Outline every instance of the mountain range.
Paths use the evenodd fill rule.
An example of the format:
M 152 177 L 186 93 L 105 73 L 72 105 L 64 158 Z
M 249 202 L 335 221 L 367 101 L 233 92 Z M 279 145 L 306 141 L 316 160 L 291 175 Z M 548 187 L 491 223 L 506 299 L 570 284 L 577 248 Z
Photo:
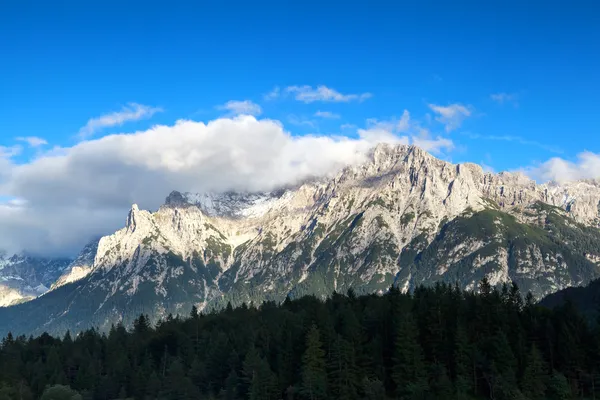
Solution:
M 248 302 L 277 301 L 308 294 L 323 296 L 352 289 L 358 293 L 383 293 L 393 284 L 404 290 L 441 281 L 472 290 L 485 275 L 493 285 L 513 281 L 538 299 L 568 287 L 584 285 L 600 276 L 600 182 L 594 181 L 538 184 L 521 173 L 489 173 L 476 164 L 454 164 L 438 159 L 416 146 L 380 144 L 371 151 L 366 162 L 348 166 L 334 176 L 316 178 L 297 185 L 263 193 L 171 193 L 157 212 L 146 211 L 133 204 L 123 229 L 90 243 L 73 262 L 52 260 L 43 276 L 19 286 L 4 276 L 18 276 L 12 264 L 0 261 L 0 282 L 9 282 L 22 298 L 7 293 L 3 304 L 23 303 L 0 309 L 0 332 L 33 333 L 78 330 L 92 326 L 104 329 L 117 322 L 129 323 L 142 312 L 155 320 L 171 313 L 188 314 L 192 306 L 205 310 Z M 38 284 L 43 295 L 30 301 Z

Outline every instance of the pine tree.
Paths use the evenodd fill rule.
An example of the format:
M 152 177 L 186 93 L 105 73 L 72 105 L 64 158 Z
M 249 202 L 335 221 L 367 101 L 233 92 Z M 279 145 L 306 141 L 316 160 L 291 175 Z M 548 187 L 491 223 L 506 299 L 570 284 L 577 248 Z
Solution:
M 189 375 L 194 385 L 199 388 L 201 393 L 207 393 L 209 389 L 208 378 L 206 367 L 205 363 L 201 361 L 198 357 L 195 357 L 190 368 Z
M 176 356 L 172 361 L 168 369 L 164 387 L 162 391 L 162 397 L 166 400 L 176 400 L 197 399 L 199 396 L 199 392 L 190 379 L 186 375 L 184 367 L 180 359 Z
M 353 347 L 347 340 L 338 335 L 333 343 L 331 348 L 328 366 L 330 381 L 329 389 L 331 393 L 336 399 L 343 400 L 355 399 L 357 396 L 357 378 Z
M 455 364 L 454 370 L 455 372 L 455 390 L 457 399 L 467 399 L 473 392 L 474 384 L 477 378 L 473 376 L 472 346 L 469 344 L 467 335 L 463 326 L 459 323 L 455 333 L 454 348 L 454 353 L 453 360 Z
M 47 360 L 45 364 L 46 374 L 49 378 L 49 380 L 52 384 L 63 385 L 66 383 L 66 377 L 64 373 L 63 364 L 60 358 L 59 353 L 56 347 L 51 347 L 49 351 L 47 356 Z
M 133 392 L 137 398 L 142 398 L 148 394 L 147 389 L 148 381 L 154 370 L 154 367 L 152 359 L 149 353 L 147 351 L 142 359 L 141 365 L 137 366 L 133 372 L 132 383 Z
M 569 386 L 568 382 L 565 376 L 561 373 L 557 371 L 553 371 L 548 384 L 547 400 L 567 400 L 571 398 L 571 390 Z
M 67 386 L 59 385 L 53 385 L 55 386 L 48 387 L 41 396 L 40 400 L 83 400 L 80 394 Z
M 314 324 L 309 331 L 306 338 L 306 348 L 302 360 L 302 379 L 301 392 L 307 399 L 312 400 L 325 399 L 327 395 L 327 382 L 325 356 L 322 346 L 319 329 Z
M 235 370 L 232 370 L 227 378 L 225 382 L 225 386 L 221 392 L 220 398 L 223 400 L 234 400 L 239 399 L 239 378 Z
M 437 363 L 430 366 L 430 388 L 431 394 L 434 398 L 441 399 L 450 399 L 453 397 L 453 393 L 454 389 L 451 381 L 448 375 L 446 367 L 442 363 Z
M 418 341 L 418 330 L 411 313 L 405 313 L 399 320 L 397 329 L 394 352 L 394 362 L 392 376 L 393 380 L 396 385 L 396 393 L 402 398 L 415 399 L 423 397 L 427 388 L 425 367 L 421 347 Z
M 260 356 L 257 349 L 252 345 L 246 356 L 243 365 L 243 372 L 247 388 L 247 393 L 246 397 L 250 400 L 269 400 L 275 397 L 277 389 L 276 386 L 276 379 L 270 368 L 269 364 Z
M 365 377 L 362 382 L 362 386 L 363 398 L 365 400 L 382 400 L 386 399 L 385 387 L 381 381 L 377 379 L 370 379 Z
M 531 400 L 541 400 L 545 398 L 546 386 L 545 382 L 546 378 L 546 367 L 541 355 L 536 345 L 534 343 L 531 347 L 523 377 L 522 382 L 523 393 Z

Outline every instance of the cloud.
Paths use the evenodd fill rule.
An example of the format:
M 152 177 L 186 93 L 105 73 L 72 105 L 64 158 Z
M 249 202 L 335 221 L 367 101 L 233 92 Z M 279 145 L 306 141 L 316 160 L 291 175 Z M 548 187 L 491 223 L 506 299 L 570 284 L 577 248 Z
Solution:
M 340 129 L 345 130 L 351 129 L 355 129 L 358 127 L 354 124 L 346 123 L 340 126 Z
M 563 152 L 561 149 L 555 146 L 544 144 L 540 142 L 523 138 L 524 137 L 509 135 L 482 135 L 478 134 L 468 133 L 467 136 L 472 139 L 479 139 L 499 141 L 514 142 L 523 145 L 532 146 L 537 147 L 542 149 L 553 153 L 562 154 Z
M 45 145 L 49 144 L 48 143 L 45 139 L 38 137 L 31 136 L 29 137 L 17 137 L 16 140 L 20 141 L 25 142 L 31 147 L 39 147 Z
M 370 137 L 374 140 L 385 142 L 403 144 L 413 144 L 436 155 L 442 155 L 446 151 L 454 149 L 454 142 L 450 139 L 439 136 L 433 137 L 427 129 L 422 128 L 418 122 L 411 120 L 409 110 L 404 110 L 400 119 L 381 120 L 373 119 L 367 120 L 367 128 L 357 131 L 364 137 Z
M 318 117 L 326 119 L 338 119 L 342 117 L 338 114 L 332 112 L 326 111 L 318 111 L 314 114 L 317 118 Z
M 292 125 L 299 126 L 308 126 L 312 128 L 317 128 L 318 125 L 317 125 L 316 121 L 308 119 L 307 118 L 298 116 L 294 114 L 290 114 L 287 118 L 287 122 Z
M 21 146 L 15 145 L 17 146 L 4 147 L 6 146 L 0 146 L 0 159 L 10 159 L 10 158 L 15 156 L 21 154 L 22 150 Z
M 491 94 L 490 97 L 492 100 L 500 104 L 511 103 L 512 103 L 516 106 L 518 106 L 518 94 L 516 93 L 507 93 L 503 92 L 501 93 Z
M 454 148 L 454 144 L 452 140 L 439 136 L 432 139 L 417 137 L 419 136 L 413 136 L 411 139 L 411 143 L 421 148 L 434 154 L 441 154 L 445 151 L 451 150 Z
M 471 107 L 456 103 L 446 106 L 442 106 L 433 104 L 429 104 L 429 108 L 436 114 L 435 120 L 445 125 L 446 132 L 449 132 L 458 128 L 462 124 L 463 120 L 472 114 Z
M 278 98 L 281 94 L 281 90 L 279 86 L 276 86 L 272 91 L 268 93 L 263 96 L 266 101 L 272 100 Z
M 319 101 L 324 102 L 345 102 L 358 101 L 360 102 L 372 97 L 372 93 L 352 94 L 343 94 L 331 88 L 321 85 L 314 88 L 308 85 L 302 86 L 290 86 L 285 89 L 286 93 L 294 94 L 296 100 L 306 103 L 310 103 Z
M 128 105 L 124 107 L 119 111 L 113 112 L 89 119 L 84 127 L 80 128 L 78 135 L 81 139 L 85 139 L 106 128 L 120 126 L 128 122 L 151 118 L 155 114 L 164 111 L 159 107 L 153 107 L 136 103 L 128 103 Z
M 234 115 L 239 115 L 241 114 L 257 116 L 262 113 L 262 108 L 257 104 L 249 100 L 241 101 L 237 101 L 233 100 L 229 101 L 223 105 L 217 107 L 217 109 L 222 110 L 230 111 Z
M 405 132 L 410 129 L 410 114 L 408 110 L 404 110 L 401 118 L 397 126 L 398 131 L 403 132 Z
M 126 134 L 115 134 L 81 142 L 71 147 L 60 147 L 44 152 L 27 163 L 14 163 L 7 159 L 0 159 L 5 165 L 0 166 L 0 197 L 14 199 L 10 204 L 0 204 L 0 247 L 14 251 L 23 249 L 44 254 L 71 254 L 79 250 L 88 239 L 100 234 L 108 234 L 123 226 L 130 205 L 137 202 L 141 208 L 156 210 L 171 190 L 198 192 L 232 190 L 266 190 L 300 182 L 311 176 L 332 174 L 345 165 L 363 161 L 367 151 L 379 141 L 402 142 L 407 140 L 389 131 L 360 130 L 355 138 L 312 135 L 303 136 L 293 135 L 278 121 L 246 116 L 220 118 L 206 123 L 182 120 L 172 125 L 159 125 L 145 131 Z M 8 155 L 15 151 L 3 151 Z
M 482 168 L 485 173 L 491 173 L 495 174 L 496 173 L 495 169 L 491 166 L 487 164 L 484 162 L 480 162 L 479 164 Z
M 550 181 L 563 182 L 584 179 L 600 179 L 600 153 L 595 153 L 586 151 L 578 154 L 575 161 L 570 161 L 557 157 L 552 158 L 545 162 L 537 165 L 524 168 L 523 172 L 539 182 L 546 182 Z
M 402 114 L 401 119 L 393 118 L 386 120 L 379 120 L 375 118 L 367 119 L 367 124 L 368 126 L 381 128 L 398 133 L 403 133 L 411 131 L 416 132 L 422 130 L 419 124 L 411 120 L 409 111 L 405 109 Z

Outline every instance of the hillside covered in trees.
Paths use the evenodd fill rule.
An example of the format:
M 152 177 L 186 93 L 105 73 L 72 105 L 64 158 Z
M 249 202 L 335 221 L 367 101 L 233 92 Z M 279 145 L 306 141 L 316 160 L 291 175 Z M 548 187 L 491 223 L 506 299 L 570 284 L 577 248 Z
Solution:
M 116 325 L 107 335 L 91 330 L 58 339 L 45 334 L 36 338 L 7 336 L 2 342 L 0 350 L 0 399 L 179 399 L 250 399 L 254 400 L 301 399 L 313 400 L 330 399 L 548 399 L 595 398 L 600 382 L 600 329 L 589 324 L 569 302 L 551 310 L 536 305 L 530 295 L 524 301 L 515 284 L 495 291 L 484 279 L 479 294 L 463 292 L 453 287 L 439 284 L 430 288 L 419 288 L 412 294 L 403 294 L 393 288 L 383 296 L 334 295 L 324 302 L 314 297 L 305 297 L 278 304 L 246 305 L 206 315 L 200 314 L 194 309 L 186 318 L 170 317 L 153 327 L 142 314 L 130 330 Z

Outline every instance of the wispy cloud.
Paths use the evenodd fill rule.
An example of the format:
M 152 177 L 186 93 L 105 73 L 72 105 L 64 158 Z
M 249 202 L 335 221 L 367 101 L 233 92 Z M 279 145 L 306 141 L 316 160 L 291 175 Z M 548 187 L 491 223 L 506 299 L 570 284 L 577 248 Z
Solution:
M 257 104 L 249 100 L 240 101 L 232 100 L 220 106 L 217 106 L 217 109 L 222 110 L 228 111 L 236 115 L 244 114 L 245 115 L 251 115 L 256 116 L 262 114 L 262 108 Z
M 458 128 L 467 117 L 471 116 L 473 107 L 464 105 L 457 103 L 446 106 L 444 106 L 433 104 L 428 104 L 429 108 L 436 114 L 435 120 L 445 125 L 446 132 L 449 132 Z
M 479 164 L 482 168 L 485 173 L 496 173 L 495 169 L 491 166 L 487 164 L 484 162 L 480 162 Z
M 280 97 L 281 93 L 281 90 L 279 86 L 276 86 L 273 90 L 263 96 L 265 101 L 266 100 L 269 101 Z
M 490 97 L 492 100 L 499 104 L 512 103 L 516 108 L 518 105 L 518 93 L 509 93 L 501 92 L 503 93 L 499 93 L 491 94 Z
M 321 85 L 313 88 L 313 86 L 305 85 L 303 86 L 290 86 L 285 89 L 286 94 L 287 93 L 293 94 L 296 100 L 306 103 L 310 103 L 319 101 L 324 102 L 345 102 L 358 101 L 360 102 L 372 97 L 372 94 L 367 92 L 360 94 L 343 94 L 334 89 Z
M 11 147 L 0 146 L 0 158 L 8 159 L 15 156 L 19 155 L 22 151 L 22 147 L 17 145 L 18 146 L 9 146 Z
M 287 118 L 288 123 L 298 126 L 308 126 L 312 128 L 317 128 L 317 125 L 316 121 L 308 119 L 308 118 L 298 116 L 294 114 L 290 114 Z
M 354 124 L 346 123 L 340 126 L 340 129 L 344 130 L 351 129 L 355 129 L 358 127 Z
M 320 118 L 331 119 L 340 119 L 341 117 L 340 115 L 329 111 L 318 111 L 313 115 Z
M 418 121 L 412 121 L 408 110 L 404 110 L 400 118 L 392 118 L 388 120 L 368 119 L 366 129 L 358 129 L 358 134 L 362 137 L 368 137 L 378 141 L 394 143 L 412 144 L 437 155 L 444 155 L 445 151 L 453 150 L 455 146 L 452 140 L 438 135 L 434 137 L 429 131 L 421 126 Z
M 30 137 L 17 137 L 16 139 L 17 141 L 21 141 L 26 143 L 31 147 L 38 147 L 43 146 L 48 144 L 48 143 L 45 139 L 38 137 L 32 136 L 28 136 Z
M 97 132 L 105 128 L 124 125 L 127 122 L 136 121 L 152 117 L 155 113 L 162 112 L 162 108 L 149 106 L 136 103 L 130 103 L 119 111 L 102 115 L 88 120 L 85 126 L 80 129 L 78 135 L 81 139 L 85 139 L 93 135 Z
M 404 133 L 410 131 L 416 132 L 421 130 L 420 125 L 411 119 L 409 111 L 405 109 L 402 114 L 400 118 L 395 117 L 385 120 L 381 120 L 374 118 L 370 118 L 366 120 L 367 126 L 372 128 L 374 127 L 379 128 L 398 133 Z
M 410 114 L 408 110 L 404 110 L 401 118 L 397 125 L 397 127 L 398 131 L 402 132 L 406 132 L 410 127 Z
M 472 139 L 480 139 L 496 141 L 514 142 L 523 145 L 532 146 L 537 147 L 550 152 L 558 154 L 562 154 L 563 152 L 561 149 L 555 146 L 548 145 L 540 142 L 523 138 L 524 137 L 509 135 L 483 135 L 472 133 L 468 133 L 467 136 Z

